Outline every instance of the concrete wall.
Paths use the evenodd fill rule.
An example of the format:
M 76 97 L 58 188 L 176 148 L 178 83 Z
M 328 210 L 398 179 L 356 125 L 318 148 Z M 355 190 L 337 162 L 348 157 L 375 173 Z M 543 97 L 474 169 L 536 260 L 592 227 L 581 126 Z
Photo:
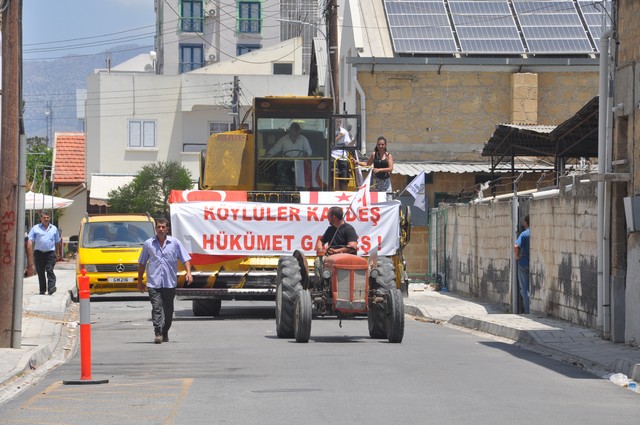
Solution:
M 531 261 L 530 266 L 531 310 L 594 328 L 596 324 L 597 302 L 597 268 L 596 247 L 597 203 L 595 195 L 596 183 L 584 183 L 554 198 L 523 200 L 528 206 L 531 223 Z M 442 208 L 446 209 L 446 223 L 441 231 L 446 232 L 446 283 L 451 290 L 505 304 L 511 304 L 511 258 L 513 251 L 512 216 L 512 201 L 491 203 L 450 205 Z
M 446 208 L 446 248 L 447 268 L 446 284 L 451 290 L 472 296 L 484 298 L 497 302 L 508 304 L 510 299 L 510 254 L 512 250 L 511 225 L 511 207 L 509 202 L 490 204 L 465 204 L 453 205 Z
M 640 194 L 640 167 L 634 167 L 640 160 L 640 154 L 636 141 L 640 139 L 640 76 L 640 68 L 637 64 L 640 59 L 640 28 L 637 24 L 637 20 L 640 15 L 640 2 L 633 0 L 619 0 L 617 4 L 618 8 L 618 54 L 614 85 L 614 105 L 623 104 L 622 108 L 615 113 L 613 138 L 613 159 L 618 165 L 614 165 L 612 172 L 628 172 L 631 180 L 626 183 L 618 183 L 613 187 L 612 202 L 614 210 L 613 217 L 612 251 L 613 257 L 612 263 L 613 285 L 614 294 L 620 293 L 624 296 L 614 298 L 612 305 L 613 309 L 612 314 L 615 326 L 619 315 L 624 316 L 624 341 L 638 345 L 640 341 L 640 270 L 640 232 L 627 233 L 623 214 L 615 212 L 620 210 L 620 204 L 624 196 L 636 196 Z

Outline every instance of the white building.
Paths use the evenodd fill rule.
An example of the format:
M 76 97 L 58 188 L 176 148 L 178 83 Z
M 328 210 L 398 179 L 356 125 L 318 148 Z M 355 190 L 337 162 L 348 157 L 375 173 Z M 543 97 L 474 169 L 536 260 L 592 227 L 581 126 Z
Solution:
M 101 205 L 107 200 L 109 191 L 127 183 L 147 163 L 162 161 L 177 161 L 190 170 L 195 181 L 199 174 L 199 156 L 210 134 L 231 129 L 235 119 L 241 120 L 250 106 L 254 97 L 273 95 L 307 95 L 309 88 L 309 77 L 302 74 L 302 39 L 298 37 L 271 47 L 254 51 L 229 61 L 213 64 L 197 70 L 177 75 L 160 75 L 144 71 L 145 63 L 138 57 L 110 70 L 99 70 L 87 78 L 86 123 L 87 150 L 86 158 L 90 203 Z M 284 65 L 291 69 L 290 75 L 274 75 L 274 69 Z M 132 71 L 130 62 L 137 63 L 141 71 Z M 237 101 L 237 108 L 234 108 L 234 90 Z M 142 55 L 150 62 L 149 55 Z
M 229 60 L 258 49 L 270 47 L 290 38 L 298 36 L 303 37 L 302 53 L 304 73 L 308 73 L 310 59 L 311 39 L 317 35 L 314 27 L 320 24 L 320 8 L 318 0 L 267 0 L 263 1 L 227 0 L 174 0 L 164 1 L 156 0 L 156 68 L 157 74 L 176 75 L 212 64 Z

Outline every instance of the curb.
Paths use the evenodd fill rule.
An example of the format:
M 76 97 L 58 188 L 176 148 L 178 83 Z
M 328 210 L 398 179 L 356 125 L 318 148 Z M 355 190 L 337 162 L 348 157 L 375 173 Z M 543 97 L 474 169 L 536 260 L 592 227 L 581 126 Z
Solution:
M 611 373 L 623 373 L 633 380 L 640 381 L 640 363 L 624 358 L 619 358 L 611 364 L 605 365 L 583 357 L 548 345 L 538 339 L 535 333 L 527 330 L 522 330 L 496 323 L 476 317 L 460 315 L 455 315 L 448 320 L 439 320 L 429 315 L 420 306 L 405 304 L 405 313 L 420 319 L 426 319 L 433 322 L 440 322 L 493 335 L 511 340 L 527 349 L 543 354 L 548 354 L 554 356 L 561 361 L 583 369 L 598 376 L 602 376 Z
M 0 389 L 21 378 L 31 372 L 35 371 L 53 359 L 56 353 L 64 347 L 61 343 L 65 323 L 55 323 L 54 330 L 48 342 L 29 348 L 24 345 L 15 351 L 24 351 L 16 362 L 14 367 L 8 370 L 0 376 Z M 61 303 L 64 307 L 62 314 L 62 319 L 66 318 L 70 302 L 70 296 L 67 294 Z M 46 322 L 60 319 L 31 317 L 30 320 Z M 77 345 L 77 338 L 73 343 L 69 353 L 74 353 Z M 29 310 L 23 309 L 23 316 Z

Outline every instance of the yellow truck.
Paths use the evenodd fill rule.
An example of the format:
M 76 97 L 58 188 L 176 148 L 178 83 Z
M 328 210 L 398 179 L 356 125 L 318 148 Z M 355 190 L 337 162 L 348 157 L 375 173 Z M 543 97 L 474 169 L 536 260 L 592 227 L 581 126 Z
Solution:
M 135 214 L 126 214 L 112 215 L 108 214 L 83 217 L 81 221 L 78 237 L 78 244 L 76 268 L 77 277 L 84 268 L 89 279 L 90 294 L 94 295 L 116 292 L 137 292 L 138 260 L 144 241 L 155 235 L 155 222 L 149 215 Z
M 333 99 L 324 97 L 263 97 L 254 99 L 251 123 L 244 125 L 238 130 L 211 135 L 201 155 L 199 183 L 199 190 L 173 192 L 170 199 L 172 234 L 183 242 L 192 256 L 193 285 L 184 286 L 183 271 L 179 274 L 177 294 L 179 299 L 191 300 L 195 316 L 219 315 L 222 300 L 275 300 L 279 259 L 298 251 L 304 253 L 308 263 L 307 272 L 313 273 L 315 243 L 328 227 L 327 214 L 329 207 L 340 204 L 346 211 L 346 221 L 354 226 L 360 238 L 358 255 L 367 257 L 372 250 L 377 250 L 379 257 L 386 257 L 397 287 L 406 294 L 407 279 L 403 250 L 410 239 L 410 212 L 396 200 L 388 200 L 385 193 L 371 192 L 371 205 L 355 209 L 357 190 L 362 182 L 361 170 L 354 168 L 349 158 L 357 155 L 361 148 L 359 117 L 354 115 L 333 115 Z M 350 128 L 349 144 L 338 144 L 338 132 Z

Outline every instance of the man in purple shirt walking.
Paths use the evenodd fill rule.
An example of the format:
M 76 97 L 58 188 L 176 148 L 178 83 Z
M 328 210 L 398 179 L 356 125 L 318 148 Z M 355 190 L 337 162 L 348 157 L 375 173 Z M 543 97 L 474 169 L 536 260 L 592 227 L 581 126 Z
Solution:
M 168 235 L 168 220 L 160 218 L 156 220 L 156 236 L 145 241 L 139 259 L 137 289 L 144 293 L 143 275 L 147 268 L 147 288 L 152 306 L 152 320 L 155 333 L 154 343 L 158 344 L 169 341 L 168 332 L 171 326 L 174 309 L 174 302 L 177 284 L 177 261 L 183 262 L 186 272 L 185 278 L 188 286 L 192 283 L 190 256 L 180 241 Z

